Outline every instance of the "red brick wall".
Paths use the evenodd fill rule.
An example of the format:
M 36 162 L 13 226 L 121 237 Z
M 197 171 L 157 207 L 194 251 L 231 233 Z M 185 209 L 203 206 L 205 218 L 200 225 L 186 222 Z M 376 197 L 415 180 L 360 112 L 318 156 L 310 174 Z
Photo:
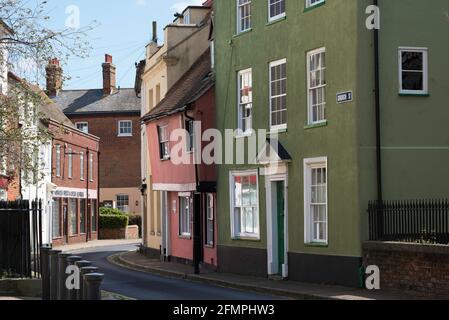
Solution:
M 89 133 L 90 133 L 100 138 L 100 176 L 101 174 L 100 185 L 101 188 L 128 188 L 141 186 L 141 155 L 140 122 L 140 113 L 133 114 L 86 115 L 68 116 L 74 122 L 88 122 L 89 126 Z M 121 120 L 133 120 L 133 137 L 118 137 L 118 122 Z
M 449 297 L 449 246 L 442 246 L 411 244 L 394 243 L 366 242 L 363 247 L 364 266 L 375 265 L 380 268 L 381 290 L 406 292 L 425 296 L 436 296 Z

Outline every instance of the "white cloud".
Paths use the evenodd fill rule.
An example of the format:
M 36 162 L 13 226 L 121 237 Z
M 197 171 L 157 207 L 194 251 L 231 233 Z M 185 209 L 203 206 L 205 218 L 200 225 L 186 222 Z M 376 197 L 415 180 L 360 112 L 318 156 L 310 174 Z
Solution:
M 171 8 L 173 10 L 180 13 L 188 6 L 201 6 L 205 0 L 192 0 L 188 1 L 184 1 L 178 2 L 172 5 Z
M 146 0 L 137 0 L 136 3 L 136 5 L 141 6 L 146 6 L 147 2 L 146 4 Z

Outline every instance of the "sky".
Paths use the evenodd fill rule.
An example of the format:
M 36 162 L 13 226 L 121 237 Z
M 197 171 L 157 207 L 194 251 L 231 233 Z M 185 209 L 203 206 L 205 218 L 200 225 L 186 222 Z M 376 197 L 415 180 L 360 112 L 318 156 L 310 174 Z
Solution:
M 102 65 L 105 53 L 113 55 L 113 62 L 117 68 L 117 85 L 123 88 L 134 88 L 135 72 L 135 63 L 143 59 L 145 52 L 145 46 L 152 38 L 152 21 L 158 21 L 158 29 L 159 44 L 163 43 L 163 27 L 174 20 L 174 13 L 182 11 L 188 5 L 200 5 L 204 0 L 49 0 L 48 5 L 51 27 L 57 29 L 63 29 L 70 16 L 66 11 L 71 6 L 78 7 L 81 27 L 96 21 L 96 28 L 88 34 L 91 47 L 90 57 L 85 59 L 73 58 L 64 67 L 64 73 L 72 79 L 64 83 L 64 89 L 85 89 L 102 87 Z

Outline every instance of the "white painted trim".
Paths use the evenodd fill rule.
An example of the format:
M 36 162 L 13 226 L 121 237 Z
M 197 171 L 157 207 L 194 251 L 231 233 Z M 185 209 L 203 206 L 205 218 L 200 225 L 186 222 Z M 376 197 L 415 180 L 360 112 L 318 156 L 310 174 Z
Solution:
M 195 191 L 196 189 L 196 185 L 195 183 L 187 184 L 170 184 L 158 183 L 154 183 L 152 186 L 154 191 L 162 191 L 181 192 L 186 192 Z
M 399 94 L 429 94 L 429 82 L 428 59 L 428 48 L 416 47 L 399 47 L 398 52 L 398 57 L 399 87 Z M 403 90 L 402 87 L 402 51 L 413 52 L 423 53 L 423 90 Z
M 270 0 L 267 1 L 268 9 L 268 22 L 272 22 L 282 18 L 285 17 L 286 17 L 286 11 L 284 11 L 284 12 L 275 16 L 271 17 L 270 14 L 271 14 L 270 9 Z M 285 2 L 287 2 L 286 0 Z M 286 3 L 285 4 L 286 6 Z M 286 10 L 286 7 L 285 9 Z
M 118 120 L 118 137 L 132 137 L 133 135 L 133 121 L 131 120 Z M 131 133 L 125 134 L 121 134 L 120 131 L 120 124 L 122 123 L 126 123 L 124 122 L 129 123 L 131 123 Z
M 287 64 L 287 60 L 288 59 L 284 58 L 279 60 L 270 62 L 269 65 L 269 84 L 268 88 L 269 88 L 269 108 L 270 115 L 269 113 L 270 131 L 272 132 L 274 131 L 285 130 L 287 129 L 288 123 L 283 124 L 279 125 L 273 126 L 272 121 L 273 120 L 272 115 L 272 92 L 271 88 L 272 82 L 272 75 L 271 68 L 284 64 L 288 65 Z M 286 95 L 287 113 L 288 111 L 288 105 L 287 101 L 288 97 L 288 91 L 286 87 L 287 92 Z M 286 74 L 287 84 L 287 88 L 288 86 L 288 74 Z M 287 71 L 287 66 L 286 67 L 286 73 Z
M 304 243 L 308 244 L 314 242 L 311 235 L 310 224 L 309 200 L 310 198 L 310 188 L 308 188 L 309 183 L 307 182 L 311 180 L 310 173 L 310 169 L 316 166 L 321 166 L 324 164 L 326 167 L 326 175 L 327 193 L 326 216 L 326 222 L 327 220 L 326 229 L 326 237 L 327 241 L 319 242 L 323 244 L 328 244 L 329 240 L 329 209 L 328 211 L 329 203 L 329 182 L 328 178 L 329 174 L 328 159 L 327 157 L 318 157 L 316 158 L 312 158 L 304 159 L 304 183 L 303 187 L 304 191 Z
M 250 27 L 246 29 L 241 29 L 241 19 L 239 10 L 241 6 L 239 4 L 239 0 L 235 0 L 236 2 L 236 15 L 237 27 L 236 25 L 237 31 L 236 35 L 243 33 L 247 32 L 247 31 L 251 30 L 252 26 L 252 19 L 253 15 L 251 13 L 250 18 Z M 250 10 L 252 13 L 252 0 L 249 0 Z
M 240 111 L 241 97 L 241 75 L 247 73 L 251 73 L 251 84 L 252 96 L 254 99 L 253 84 L 253 72 L 252 68 L 246 68 L 248 69 L 239 70 L 237 74 L 237 109 L 238 107 L 237 114 L 237 129 L 242 133 L 237 136 L 240 137 L 251 136 L 254 132 L 253 125 L 254 127 L 253 121 L 252 124 L 251 129 L 247 129 L 244 133 L 241 126 L 241 122 L 243 118 L 243 116 Z M 251 115 L 252 121 L 254 118 L 254 114 L 252 109 Z M 251 104 L 253 105 L 254 104 L 254 100 L 252 98 Z
M 273 204 L 272 200 L 273 194 L 272 183 L 284 181 L 284 199 L 285 203 L 284 208 L 285 212 L 283 224 L 284 223 L 284 266 L 277 266 L 277 268 L 281 268 L 283 278 L 288 278 L 289 271 L 288 264 L 289 241 L 288 216 L 288 172 L 281 174 L 274 174 L 265 178 L 266 198 L 267 233 L 268 275 L 277 275 L 280 270 L 276 270 L 274 260 L 277 256 L 277 251 L 278 247 L 276 234 L 277 234 L 277 227 L 273 221 L 273 215 L 278 212 L 273 212 Z M 276 228 L 276 232 L 273 229 Z
M 312 4 L 311 1 L 312 0 L 306 0 L 306 8 L 310 8 L 318 5 L 324 2 L 326 1 L 324 0 L 319 0 L 316 2 Z
M 307 121 L 308 125 L 314 125 L 322 123 L 327 121 L 326 119 L 318 121 L 312 121 L 313 119 L 311 106 L 310 101 L 310 56 L 324 52 L 326 58 L 325 61 L 327 61 L 327 51 L 326 47 L 323 47 L 313 50 L 307 52 L 306 57 L 307 61 L 306 62 L 306 66 L 307 88 L 306 92 L 307 96 L 307 111 L 308 119 Z M 326 93 L 324 97 L 325 103 L 327 103 L 327 100 Z M 326 68 L 325 72 L 326 74 L 327 68 L 328 67 L 324 67 Z M 327 86 L 327 81 L 326 83 L 326 88 Z M 327 93 L 327 90 L 324 92 Z

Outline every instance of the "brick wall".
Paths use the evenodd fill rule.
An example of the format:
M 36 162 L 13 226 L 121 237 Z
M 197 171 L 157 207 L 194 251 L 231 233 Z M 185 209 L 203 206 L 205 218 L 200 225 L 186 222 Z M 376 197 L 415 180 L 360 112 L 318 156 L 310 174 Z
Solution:
M 137 188 L 141 183 L 141 162 L 140 113 L 132 114 L 116 114 L 94 115 L 68 115 L 72 122 L 88 122 L 89 128 L 89 133 L 94 135 L 100 138 L 100 188 Z M 133 137 L 118 137 L 118 122 L 121 120 L 133 120 Z
M 363 258 L 365 266 L 372 265 L 376 265 L 380 268 L 381 284 L 381 290 L 408 292 L 414 294 L 425 296 L 438 296 L 449 297 L 449 246 L 394 243 L 366 242 L 363 246 Z

